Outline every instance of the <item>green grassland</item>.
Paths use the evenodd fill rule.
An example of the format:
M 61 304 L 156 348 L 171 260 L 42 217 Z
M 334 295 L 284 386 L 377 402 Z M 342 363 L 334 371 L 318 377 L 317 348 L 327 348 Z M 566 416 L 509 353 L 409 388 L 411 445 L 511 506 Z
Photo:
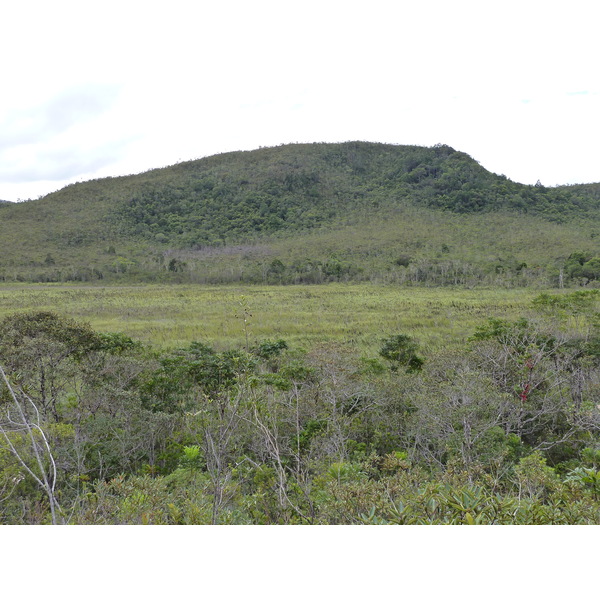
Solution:
M 245 342 L 244 310 L 250 313 L 246 327 L 252 340 L 283 338 L 293 346 L 309 346 L 316 343 L 333 342 L 350 345 L 365 353 L 374 351 L 382 337 L 399 332 L 412 334 L 426 347 L 434 348 L 463 342 L 481 322 L 489 317 L 516 318 L 528 310 L 534 291 L 521 289 L 506 289 L 404 288 L 389 285 L 345 284 L 283 286 L 238 286 L 148 285 L 133 286 L 27 285 L 0 287 L 0 319 L 15 312 L 54 311 L 63 316 L 90 323 L 94 329 L 106 332 L 122 332 L 142 341 L 167 348 L 199 340 L 222 349 L 240 346 Z

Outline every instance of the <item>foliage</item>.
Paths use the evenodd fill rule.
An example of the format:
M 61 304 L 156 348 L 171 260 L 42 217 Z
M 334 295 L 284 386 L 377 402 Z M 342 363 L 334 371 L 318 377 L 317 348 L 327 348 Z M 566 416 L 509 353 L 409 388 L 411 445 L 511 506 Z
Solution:
M 423 365 L 424 360 L 417 355 L 418 345 L 411 337 L 403 334 L 398 334 L 385 339 L 383 344 L 379 351 L 379 355 L 390 362 L 392 370 L 396 370 L 401 366 L 406 367 L 407 372 L 413 372 L 420 371 Z
M 2 206 L 0 230 L 4 251 L 0 261 L 0 280 L 44 282 L 166 282 L 295 284 L 346 281 L 393 281 L 415 285 L 468 285 L 497 283 L 510 286 L 595 285 L 598 280 L 598 185 L 551 187 L 521 185 L 485 170 L 472 158 L 445 145 L 429 148 L 360 142 L 340 144 L 296 144 L 247 152 L 232 152 L 126 177 L 109 178 L 74 184 L 38 200 Z
M 262 342 L 254 349 L 254 353 L 261 358 L 267 360 L 272 359 L 280 355 L 282 351 L 288 349 L 288 346 L 285 340 L 280 339 L 275 341 L 266 341 Z
M 28 294 L 3 289 L 5 303 L 12 296 L 25 309 L 25 296 L 41 310 L 9 314 L 0 324 L 3 362 L 17 398 L 29 397 L 39 412 L 39 422 L 23 415 L 43 432 L 56 467 L 55 490 L 48 496 L 10 449 L 9 441 L 27 464 L 34 464 L 33 446 L 14 426 L 0 444 L 0 521 L 4 523 L 50 523 L 53 502 L 60 507 L 60 518 L 72 523 L 225 524 L 555 524 L 600 522 L 598 455 L 600 362 L 595 351 L 597 300 L 592 290 L 538 294 L 511 291 L 417 290 L 333 285 L 290 288 L 252 288 L 244 305 L 252 305 L 252 327 L 245 330 L 235 318 L 240 306 L 239 289 L 162 288 L 26 290 Z M 44 309 L 53 300 L 63 308 L 76 307 L 109 322 L 92 301 L 111 308 L 131 330 L 112 333 Z M 152 327 L 150 300 L 156 294 L 157 320 L 170 313 L 169 337 L 161 337 L 163 345 L 141 343 L 133 333 L 143 330 L 134 319 L 145 317 L 146 329 Z M 200 328 L 184 332 L 176 307 L 201 320 Z M 380 364 L 384 361 L 412 371 L 410 376 L 392 376 Z M 5 391 L 0 399 L 4 427 L 11 425 L 6 410 L 11 399 Z M 389 335 L 402 323 L 404 334 Z M 216 333 L 207 337 L 213 320 Z
M 600 471 L 584 467 L 578 467 L 569 473 L 564 482 L 571 482 L 583 485 L 585 487 L 591 491 L 596 499 L 600 499 Z

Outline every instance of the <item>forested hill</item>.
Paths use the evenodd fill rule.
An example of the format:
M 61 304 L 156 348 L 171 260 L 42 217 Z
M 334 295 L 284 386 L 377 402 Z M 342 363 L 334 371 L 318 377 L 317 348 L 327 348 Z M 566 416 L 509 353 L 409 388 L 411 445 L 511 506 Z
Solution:
M 353 142 L 344 144 L 317 144 L 295 145 L 224 154 L 201 160 L 184 163 L 155 173 L 163 176 L 142 185 L 114 214 L 126 233 L 151 239 L 156 236 L 178 246 L 209 245 L 238 242 L 242 239 L 277 232 L 295 232 L 328 224 L 351 213 L 371 212 L 408 203 L 460 213 L 504 210 L 536 214 L 557 222 L 596 209 L 600 204 L 597 188 L 592 194 L 587 186 L 547 189 L 540 185 L 528 186 L 517 184 L 487 171 L 468 155 L 443 145 L 431 148 Z
M 261 245 L 271 264 L 275 257 L 284 264 L 307 234 L 330 235 L 329 252 L 339 261 L 354 253 L 370 223 L 382 236 L 383 246 L 357 253 L 355 268 L 345 270 L 347 277 L 373 268 L 365 257 L 385 254 L 400 267 L 431 254 L 432 219 L 440 228 L 457 233 L 442 245 L 446 258 L 467 259 L 463 254 L 450 255 L 452 245 L 464 246 L 465 235 L 472 243 L 469 260 L 477 262 L 477 238 L 486 235 L 478 229 L 482 214 L 504 219 L 508 234 L 515 237 L 514 219 L 519 218 L 531 227 L 548 229 L 548 236 L 557 235 L 557 256 L 544 255 L 538 260 L 546 263 L 567 258 L 572 252 L 581 251 L 586 263 L 596 255 L 596 242 L 574 246 L 575 227 L 584 222 L 589 229 L 599 222 L 600 184 L 557 187 L 526 186 L 487 171 L 468 155 L 443 145 L 430 148 L 359 142 L 337 144 L 297 144 L 217 155 L 127 177 L 109 178 L 72 185 L 38 200 L 3 207 L 0 223 L 0 238 L 7 251 L 0 261 L 0 278 L 9 279 L 58 280 L 133 276 L 144 279 L 152 272 L 184 273 L 192 263 L 191 251 Z M 513 240 L 510 261 L 519 262 L 519 243 Z M 346 240 L 341 248 L 334 233 L 345 228 Z M 394 226 L 395 239 L 386 237 L 385 228 Z M 307 248 L 305 254 L 314 261 L 323 261 Z M 496 234 L 503 243 L 502 225 L 496 225 Z M 538 250 L 531 246 L 526 251 L 529 257 Z M 586 237 L 593 241 L 595 231 L 590 230 Z M 284 249 L 282 240 L 291 242 Z

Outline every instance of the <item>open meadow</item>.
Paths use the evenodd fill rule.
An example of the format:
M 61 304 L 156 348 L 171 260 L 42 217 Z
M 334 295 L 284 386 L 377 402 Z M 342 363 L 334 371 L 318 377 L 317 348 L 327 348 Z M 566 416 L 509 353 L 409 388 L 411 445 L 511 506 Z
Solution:
M 136 339 L 159 347 L 170 348 L 198 341 L 223 349 L 243 346 L 247 332 L 250 342 L 281 337 L 293 347 L 332 342 L 350 346 L 362 353 L 376 351 L 382 338 L 399 332 L 417 338 L 424 350 L 460 344 L 488 317 L 515 319 L 526 314 L 537 292 L 524 289 L 500 290 L 496 289 L 414 288 L 365 284 L 340 284 L 285 286 L 244 286 L 150 285 L 124 286 L 37 285 L 0 286 L 0 319 L 17 312 L 52 311 L 62 316 L 89 323 L 96 330 L 103 332 L 122 332 Z

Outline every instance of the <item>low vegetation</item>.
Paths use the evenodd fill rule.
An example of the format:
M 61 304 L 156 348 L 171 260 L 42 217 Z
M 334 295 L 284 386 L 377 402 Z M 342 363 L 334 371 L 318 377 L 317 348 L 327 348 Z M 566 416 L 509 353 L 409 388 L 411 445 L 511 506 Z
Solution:
M 157 524 L 587 524 L 600 522 L 600 412 L 598 408 L 600 385 L 600 292 L 593 290 L 538 293 L 384 288 L 333 285 L 246 289 L 181 287 L 97 288 L 3 288 L 0 348 L 3 369 L 0 462 L 0 517 L 3 523 Z M 172 322 L 192 313 L 211 336 L 192 328 L 152 342 L 134 335 L 143 320 L 149 330 L 178 304 Z M 110 326 L 110 315 L 131 326 L 128 334 Z M 319 318 L 319 331 L 299 332 L 312 322 L 303 312 Z M 369 313 L 390 319 L 379 326 L 369 319 Z M 85 311 L 95 314 L 92 327 L 82 318 Z M 278 321 L 273 308 L 280 305 L 285 317 Z M 215 297 L 223 298 L 222 313 L 215 309 Z M 297 324 L 285 306 L 294 304 Z

